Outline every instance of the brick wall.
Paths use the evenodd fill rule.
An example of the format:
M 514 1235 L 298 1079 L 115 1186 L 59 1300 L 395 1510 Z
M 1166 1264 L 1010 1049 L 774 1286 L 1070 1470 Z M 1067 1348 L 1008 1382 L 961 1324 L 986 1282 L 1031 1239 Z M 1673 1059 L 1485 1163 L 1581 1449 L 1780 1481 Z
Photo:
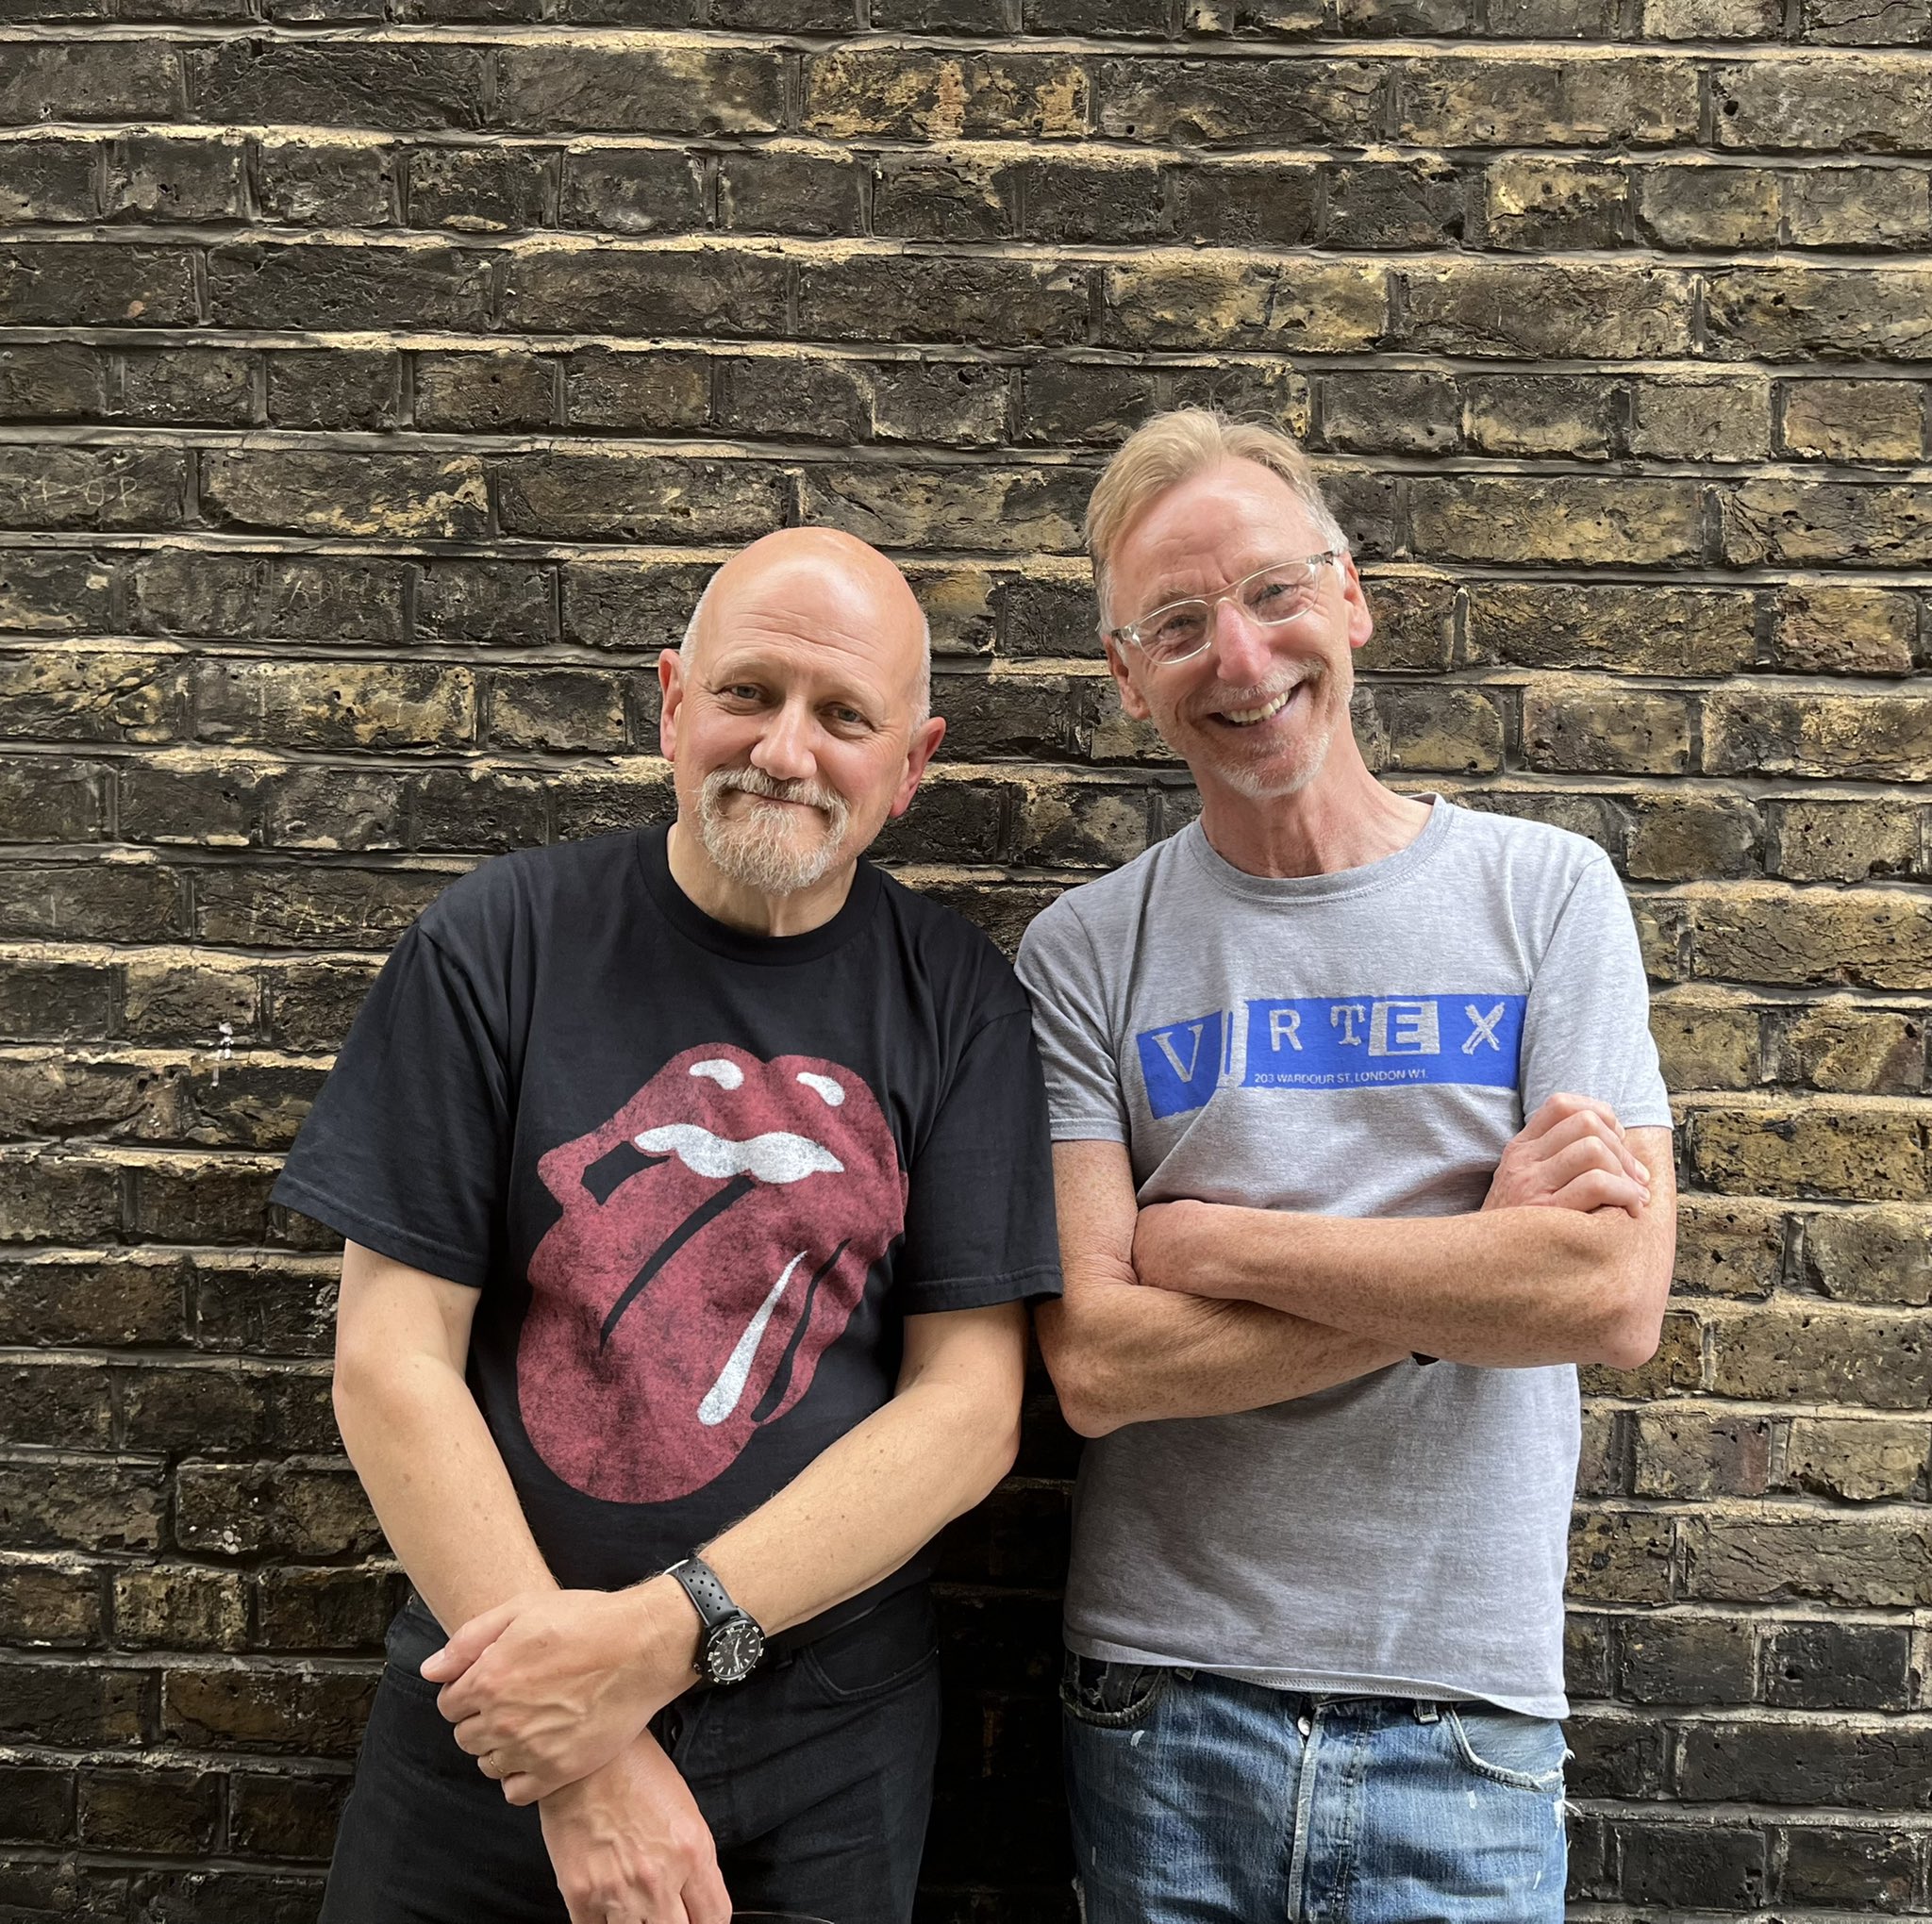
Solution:
M 935 616 L 949 758 L 887 852 L 1009 940 L 1058 886 L 1124 858 L 1190 815 L 1182 771 L 1119 712 L 1093 644 L 1074 528 L 1105 449 L 1152 406 L 1209 398 L 1307 434 L 1368 564 L 1380 622 L 1357 711 L 1364 741 L 1392 781 L 1564 823 L 1602 842 L 1627 876 L 1657 988 L 1657 1025 L 1680 1108 L 1686 1196 L 1678 1297 L 1653 1365 L 1591 1377 L 1573 1583 L 1577 1917 L 1930 1916 L 1926 1332 L 1932 841 L 1926 360 L 1932 357 L 1932 16 L 1923 0 L 8 0 L 0 34 L 0 1916 L 280 1924 L 309 1918 L 394 1582 L 334 1435 L 325 1389 L 334 1262 L 325 1236 L 264 1204 L 271 1175 L 381 954 L 419 908 L 479 855 L 661 812 L 650 664 L 721 553 L 780 522 L 830 522 L 904 555 Z M 955 1534 L 948 1563 L 952 1711 L 928 1917 L 1006 1924 L 1066 1917 L 1050 1684 L 1070 1444 L 1041 1394 L 1021 1475 Z

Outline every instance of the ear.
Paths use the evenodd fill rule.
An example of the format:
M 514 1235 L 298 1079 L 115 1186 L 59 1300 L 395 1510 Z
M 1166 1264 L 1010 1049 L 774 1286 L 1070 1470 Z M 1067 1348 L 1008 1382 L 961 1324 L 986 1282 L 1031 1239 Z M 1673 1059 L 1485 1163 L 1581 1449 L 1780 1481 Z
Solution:
M 1352 554 L 1344 553 L 1338 565 L 1348 616 L 1347 632 L 1350 647 L 1358 649 L 1365 645 L 1374 632 L 1374 618 Z
M 895 819 L 903 815 L 910 805 L 921 779 L 946 732 L 946 722 L 942 717 L 933 716 L 914 730 L 908 743 L 904 777 L 894 795 L 889 812 L 890 818 Z
M 1117 685 L 1123 707 L 1130 718 L 1139 721 L 1145 721 L 1151 718 L 1151 708 L 1134 680 L 1124 652 L 1109 634 L 1103 637 L 1108 665 Z
M 674 647 L 661 650 L 657 666 L 661 693 L 659 728 L 660 749 L 665 758 L 675 762 L 675 753 L 676 716 L 681 704 L 684 688 L 682 664 L 679 651 Z

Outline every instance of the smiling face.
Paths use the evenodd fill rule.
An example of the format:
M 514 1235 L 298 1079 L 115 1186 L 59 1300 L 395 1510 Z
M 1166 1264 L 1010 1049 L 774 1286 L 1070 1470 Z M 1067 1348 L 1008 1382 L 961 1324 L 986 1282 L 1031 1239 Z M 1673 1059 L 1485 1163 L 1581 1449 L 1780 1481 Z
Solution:
M 705 862 L 725 886 L 779 897 L 841 879 L 889 818 L 904 812 L 945 724 L 920 717 L 924 664 L 924 619 L 902 574 L 884 557 L 854 539 L 824 530 L 787 530 L 754 544 L 720 570 L 704 601 L 691 641 L 661 657 L 663 750 L 673 765 L 681 824 L 691 824 Z
M 1156 667 L 1135 647 L 1108 639 L 1108 658 L 1128 714 L 1154 722 L 1164 739 L 1186 760 L 1210 807 L 1276 800 L 1311 788 L 1343 759 L 1359 760 L 1349 727 L 1353 650 L 1368 640 L 1374 625 L 1351 558 L 1322 568 L 1311 607 L 1292 622 L 1264 626 L 1233 600 L 1215 606 L 1209 646 L 1185 661 Z M 1161 492 L 1128 527 L 1109 557 L 1108 622 L 1120 626 L 1179 598 L 1214 596 L 1260 568 L 1322 552 L 1332 545 L 1284 480 L 1255 462 L 1235 458 L 1201 472 Z

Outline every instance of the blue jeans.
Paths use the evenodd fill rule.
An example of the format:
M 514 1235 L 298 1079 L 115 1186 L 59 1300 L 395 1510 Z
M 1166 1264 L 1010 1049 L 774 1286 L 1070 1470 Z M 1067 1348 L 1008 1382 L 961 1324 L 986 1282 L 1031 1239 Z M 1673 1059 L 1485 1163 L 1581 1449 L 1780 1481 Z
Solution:
M 1563 1738 L 1560 1724 L 1479 1704 L 1302 1696 L 1192 1670 L 1099 1662 L 1068 1654 L 1061 1695 L 1074 1845 L 1086 1924 L 1560 1924 L 1564 1909 Z

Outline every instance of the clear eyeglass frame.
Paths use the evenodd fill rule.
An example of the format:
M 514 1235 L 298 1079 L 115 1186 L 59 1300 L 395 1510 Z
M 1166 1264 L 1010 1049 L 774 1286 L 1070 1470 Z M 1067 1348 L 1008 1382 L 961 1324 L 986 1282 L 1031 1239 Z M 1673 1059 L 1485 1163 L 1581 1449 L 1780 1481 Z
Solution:
M 1274 562 L 1244 575 L 1213 598 L 1186 597 L 1157 608 L 1130 622 L 1109 631 L 1112 640 L 1138 648 L 1153 666 L 1170 666 L 1192 658 L 1209 647 L 1213 637 L 1213 613 L 1223 601 L 1237 600 L 1251 618 L 1265 626 L 1284 625 L 1307 613 L 1307 607 L 1298 607 L 1289 615 L 1271 618 L 1247 605 L 1243 592 L 1261 578 L 1290 569 L 1306 569 L 1313 580 L 1323 566 L 1336 564 L 1348 550 L 1333 548 L 1307 556 Z M 1177 652 L 1156 652 L 1143 638 L 1144 632 L 1182 609 L 1198 608 L 1203 611 L 1202 639 L 1192 647 Z

